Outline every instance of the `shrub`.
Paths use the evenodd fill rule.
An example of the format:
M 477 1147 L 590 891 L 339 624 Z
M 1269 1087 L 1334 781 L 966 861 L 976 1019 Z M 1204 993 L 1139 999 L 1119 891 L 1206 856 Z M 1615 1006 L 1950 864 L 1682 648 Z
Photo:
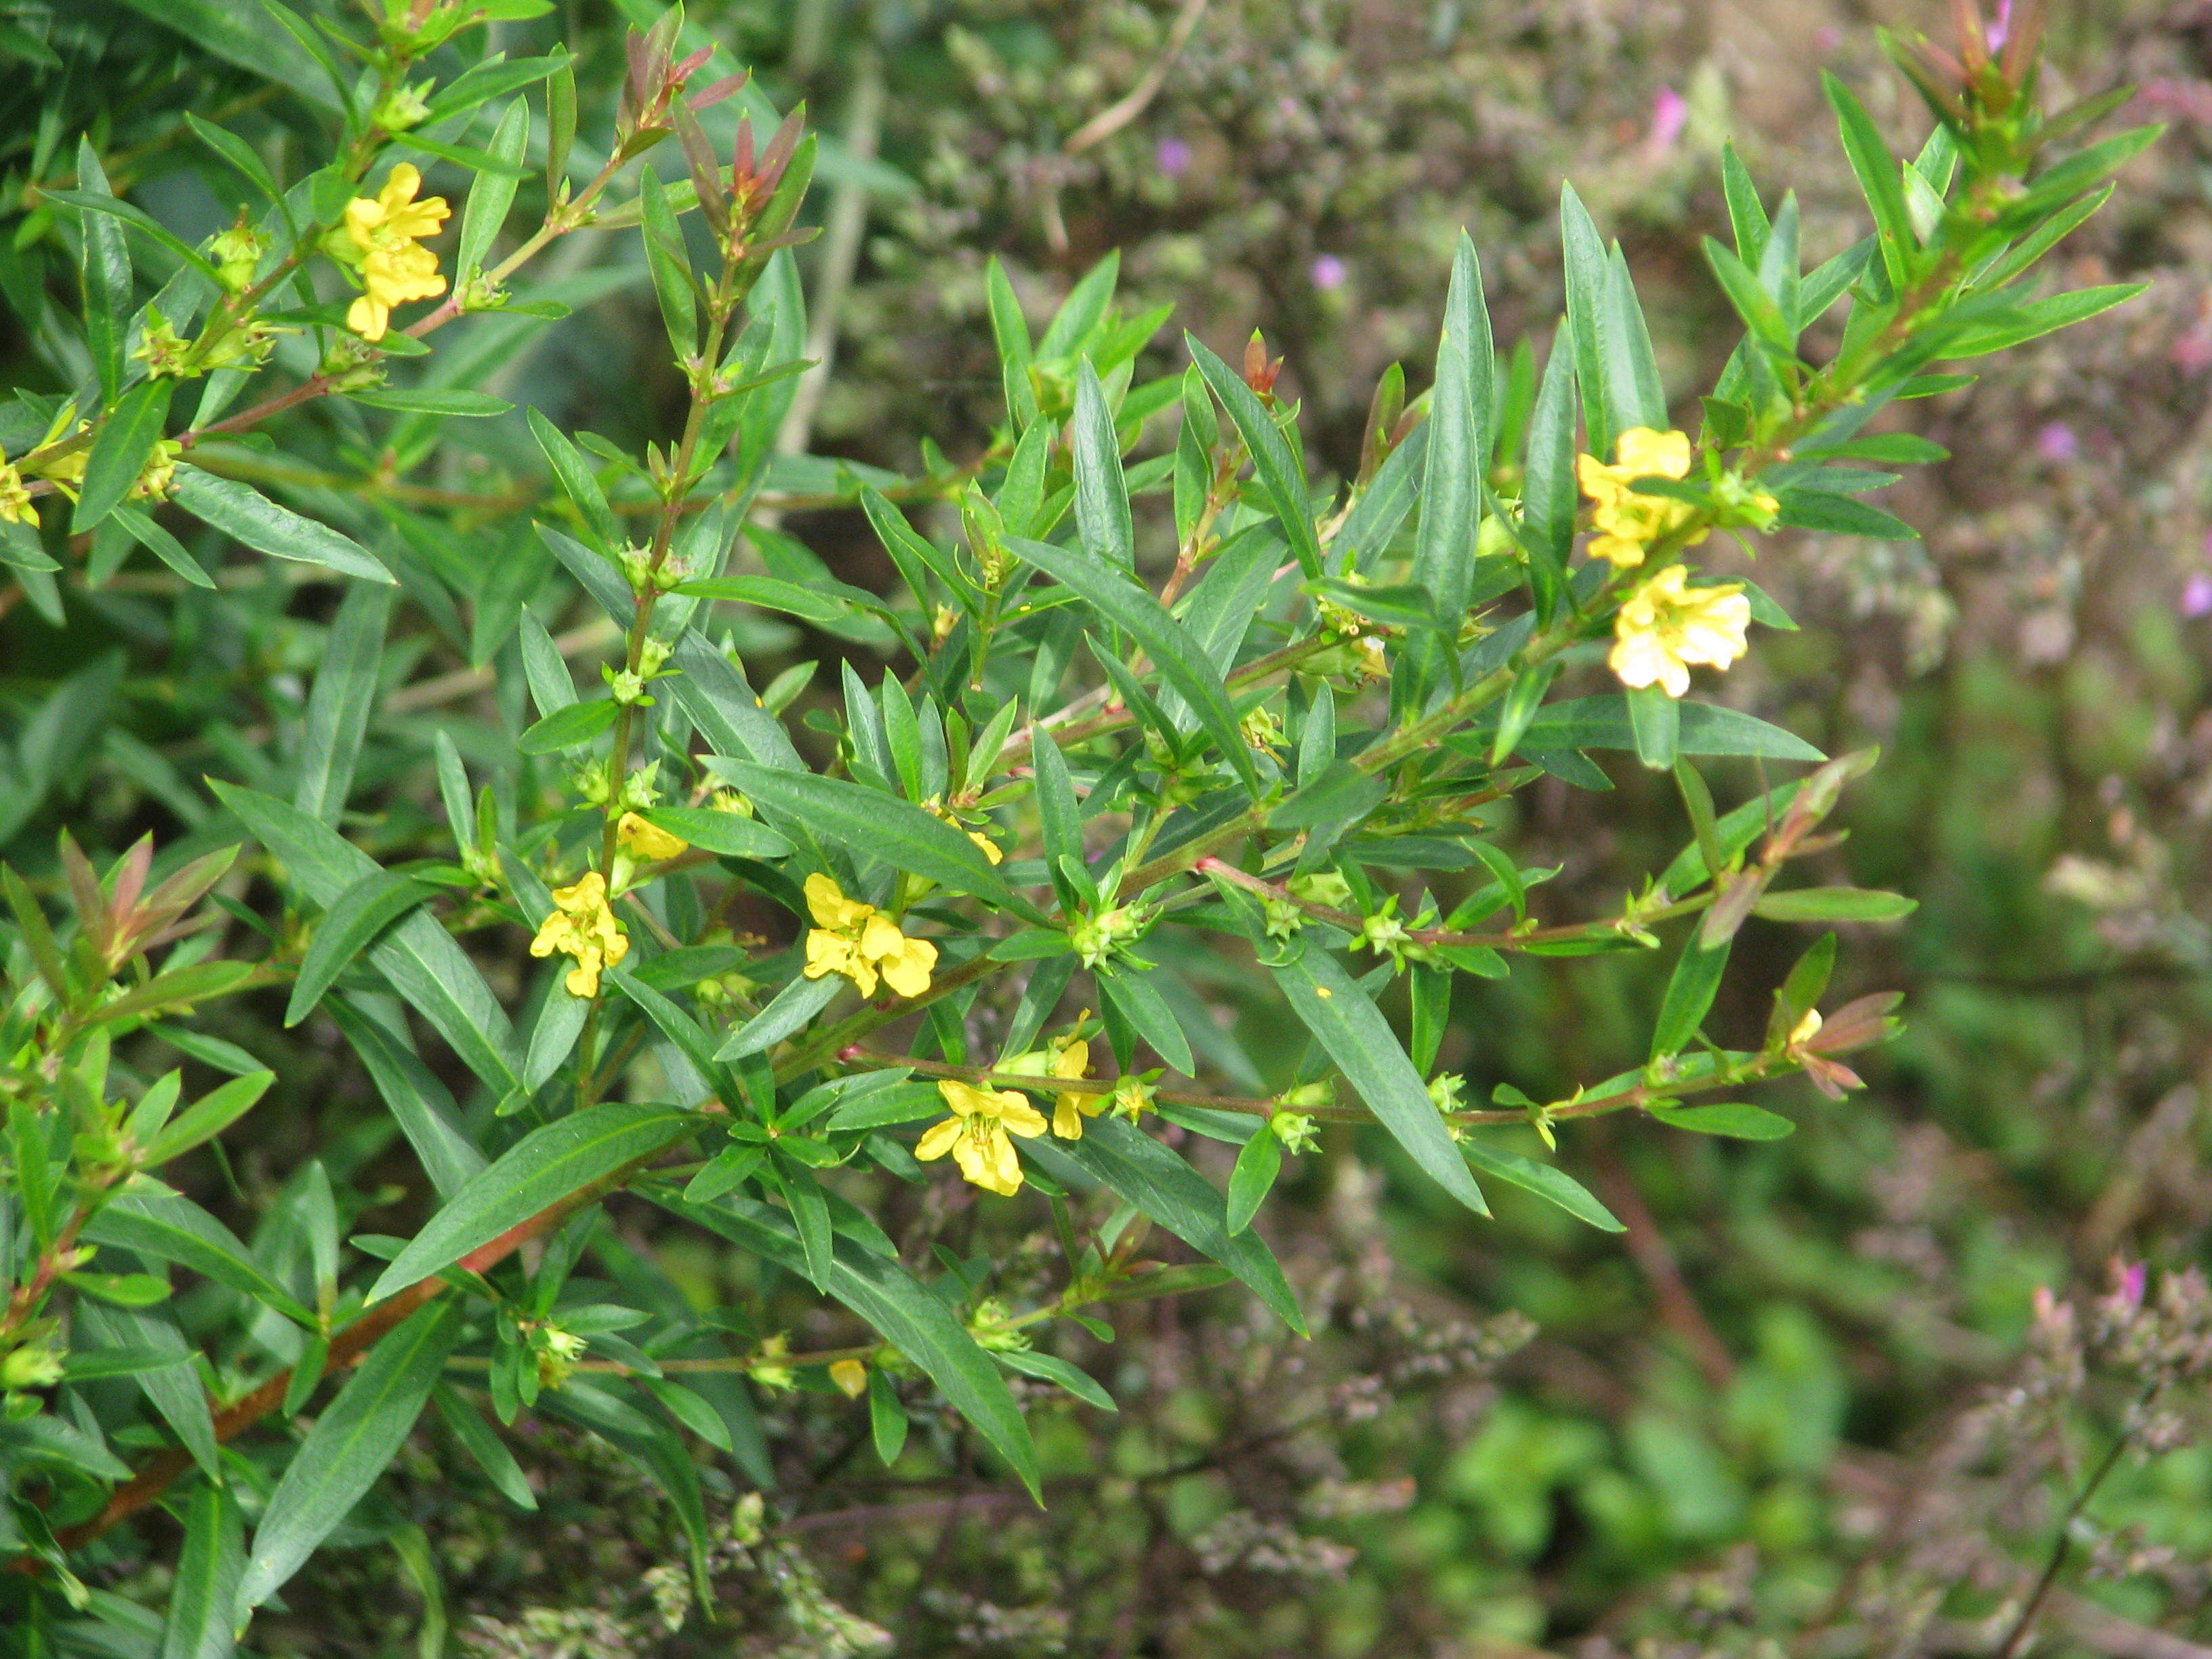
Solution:
M 434 1596 L 439 1564 L 374 1493 L 427 1408 L 500 1493 L 536 1504 L 503 1434 L 526 1412 L 631 1461 L 668 1500 L 689 1569 L 653 1592 L 677 1624 L 731 1564 L 780 1551 L 733 1486 L 773 1486 L 755 1390 L 837 1391 L 880 1460 L 971 1461 L 1042 1496 L 1024 1400 L 1113 1401 L 1037 1338 L 1064 1324 L 1109 1340 L 1112 1307 L 1238 1282 L 1293 1332 L 1304 1314 L 1254 1222 L 1289 1160 L 1368 1125 L 1463 1208 L 1486 1214 L 1486 1179 L 1616 1231 L 1613 1213 L 1549 1155 L 1585 1119 L 1636 1112 L 1666 1131 L 1764 1139 L 1790 1120 L 1732 1097 L 1801 1072 L 1831 1096 L 1858 1085 L 1844 1056 L 1889 1034 L 1893 996 L 1820 1011 L 1836 943 L 1820 936 L 1777 991 L 1762 1044 L 1729 1050 L 1702 1032 L 1745 921 L 1883 921 L 1909 908 L 1891 894 L 1787 881 L 1871 754 L 1829 759 L 1780 727 L 1685 694 L 1789 619 L 1748 578 L 1713 573 L 1723 532 L 1911 533 L 1863 496 L 1940 449 L 1870 424 L 1888 405 L 1961 384 L 1938 365 L 2015 346 L 2124 301 L 2126 285 L 2036 295 L 2036 267 L 2155 130 L 2086 142 L 2110 99 L 2043 115 L 2027 19 L 1992 59 L 1975 23 L 1958 58 L 1900 49 L 1938 127 L 1902 165 L 1840 82 L 1826 88 L 1874 228 L 1845 253 L 1802 271 L 1794 197 L 1771 210 L 1733 155 L 1712 273 L 1747 331 L 1690 435 L 1672 427 L 1627 262 L 1565 193 L 1565 313 L 1547 352 L 1495 349 L 1474 243 L 1459 240 L 1429 390 L 1382 376 L 1352 477 L 1316 479 L 1261 339 L 1235 366 L 1187 337 L 1188 368 L 1153 376 L 1163 313 L 1121 314 L 1109 257 L 1034 337 L 1002 272 L 986 290 L 1006 410 L 988 447 L 904 477 L 782 453 L 807 336 L 794 260 L 817 143 L 667 15 L 632 37 L 611 112 L 562 52 L 509 60 L 487 33 L 545 7 L 412 0 L 343 31 L 283 12 L 266 52 L 296 88 L 278 145 L 182 113 L 198 161 L 129 199 L 110 179 L 137 152 L 83 139 L 18 239 L 9 291 L 55 377 L 0 413 L 0 554 L 20 594 L 88 658 L 23 724 L 8 835 L 73 824 L 7 871 L 5 1306 L 0 1322 L 12 1640 L 116 1650 L 154 1642 L 121 1523 L 160 1505 L 182 1527 L 161 1650 L 216 1654 L 326 1544 L 380 1535 Z M 1470 1100 L 1436 1062 L 1455 1000 L 1512 960 L 1663 951 L 1677 937 L 1646 1064 L 1554 1098 Z M 556 242 L 633 229 L 686 399 L 638 453 L 486 391 L 592 282 L 530 281 Z M 1546 920 L 1542 883 L 1512 852 L 1515 802 L 1540 782 L 1610 788 L 1596 750 L 1671 778 L 1695 834 L 1611 915 Z M 895 598 L 835 580 L 781 516 L 823 501 L 859 506 L 897 574 Z M 768 1285 L 804 1285 L 854 1317 L 816 1351 L 684 1262 L 702 1237 Z M 959 1253 L 938 1239 L 948 1206 L 1030 1206 L 1056 1249 Z M 1233 1511 L 1204 1534 L 1219 1559 L 1301 1563 L 1299 1545 Z M 386 1112 L 330 1135 L 314 1106 L 335 1078 L 366 1079 Z M 263 1189 L 250 1245 L 219 1218 L 215 1178 Z M 798 626 L 826 645 L 758 687 L 747 671 Z M 791 1593 L 849 1650 L 875 1638 L 814 1588 Z M 237 1036 L 313 1023 L 279 1075 Z M 137 702 L 139 729 L 209 770 L 205 793 L 110 709 Z M 404 1138 L 428 1191 L 390 1189 L 385 1150 Z M 1193 1161 L 1207 1141 L 1234 1148 L 1224 1194 Z M 246 52 L 245 13 L 208 9 L 217 40 Z M 1515 1334 L 1468 1339 L 1472 1369 Z

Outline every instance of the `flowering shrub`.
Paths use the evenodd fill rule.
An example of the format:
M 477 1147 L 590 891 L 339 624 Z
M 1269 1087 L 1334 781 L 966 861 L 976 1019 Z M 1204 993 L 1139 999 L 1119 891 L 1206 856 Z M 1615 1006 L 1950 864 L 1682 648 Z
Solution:
M 1733 159 L 1713 273 L 1747 331 L 1691 434 L 1673 428 L 1627 264 L 1566 191 L 1565 317 L 1547 352 L 1495 350 L 1475 246 L 1460 240 L 1428 391 L 1383 378 L 1354 477 L 1316 480 L 1261 340 L 1235 366 L 1190 337 L 1186 369 L 1155 376 L 1162 316 L 1120 314 L 1109 259 L 1035 334 L 1002 273 L 988 288 L 1006 417 L 987 448 L 904 477 L 807 464 L 778 442 L 806 362 L 794 246 L 818 149 L 670 14 L 633 39 L 606 148 L 595 149 L 567 56 L 507 60 L 477 30 L 544 7 L 397 0 L 348 40 L 368 68 L 358 82 L 288 12 L 285 37 L 326 69 L 317 166 L 288 179 L 235 133 L 191 118 L 230 227 L 197 240 L 118 194 L 88 140 L 38 228 L 76 263 L 80 308 L 36 320 L 68 382 L 0 416 L 0 555 L 27 601 L 58 622 L 144 554 L 221 617 L 268 555 L 338 595 L 306 691 L 210 762 L 208 794 L 123 748 L 190 831 L 95 866 L 70 836 L 7 874 L 5 1311 L 7 1606 L 23 1646 L 146 1640 L 144 1601 L 109 1587 L 124 1524 L 158 1504 L 180 1522 L 163 1650 L 221 1653 L 320 1548 L 379 1522 L 372 1495 L 427 1407 L 512 1502 L 536 1502 L 503 1433 L 530 1410 L 631 1458 L 669 1498 L 702 1603 L 715 1564 L 761 1543 L 757 1510 L 709 1516 L 734 1477 L 766 1484 L 756 1389 L 835 1389 L 879 1458 L 969 1455 L 1036 1496 L 1042 1466 L 1021 1403 L 1046 1389 L 1109 1410 L 1098 1382 L 1033 1343 L 1058 1322 L 1108 1335 L 1110 1307 L 1237 1281 L 1293 1331 L 1305 1316 L 1254 1223 L 1289 1158 L 1365 1125 L 1469 1212 L 1502 1182 L 1608 1231 L 1622 1224 L 1571 1172 L 1576 1121 L 1635 1113 L 1665 1132 L 1771 1139 L 1789 1119 L 1728 1097 L 1801 1072 L 1832 1097 L 1859 1083 L 1843 1057 L 1889 1033 L 1893 996 L 1820 1011 L 1836 942 L 1818 938 L 1780 988 L 1759 1048 L 1726 1049 L 1702 1032 L 1744 922 L 1883 921 L 1907 908 L 1887 893 L 1786 883 L 1870 754 L 1830 759 L 1779 727 L 1687 695 L 1790 619 L 1747 577 L 1712 572 L 1743 532 L 1911 532 L 1862 496 L 1941 450 L 1870 425 L 1887 405 L 1961 384 L 1937 366 L 2031 340 L 2129 298 L 2125 285 L 2037 296 L 2034 270 L 2152 131 L 2085 143 L 2098 104 L 2041 113 L 2031 19 L 1992 58 L 1975 22 L 1952 57 L 1901 53 L 1938 120 L 1926 149 L 1901 164 L 1842 83 L 1827 87 L 1874 227 L 1852 249 L 1804 272 L 1794 198 L 1772 209 Z M 642 458 L 482 389 L 574 289 L 521 287 L 546 248 L 603 229 L 635 229 L 687 404 Z M 1480 1106 L 1436 1062 L 1455 999 L 1513 959 L 1655 951 L 1674 963 L 1645 1065 L 1545 1103 L 1506 1089 Z M 251 1245 L 170 1178 L 290 1080 L 208 1029 L 222 1003 L 285 988 L 285 1023 L 325 1022 L 376 1091 L 428 1191 L 384 1194 L 355 1145 L 304 1145 Z M 1674 780 L 1693 836 L 1613 915 L 1547 918 L 1509 807 L 1540 780 L 1604 790 L 1607 750 Z M 708 1237 L 850 1310 L 849 1340 L 805 1352 L 721 1300 L 690 1297 L 616 1230 Z M 1049 1291 L 1012 1306 L 991 1259 L 927 1249 L 903 1190 L 964 1200 L 1048 1210 L 1060 1252 Z M 904 591 L 839 583 L 777 518 L 812 490 L 866 514 Z M 851 646 L 831 692 L 799 671 L 756 687 L 746 659 L 779 616 Z M 371 711 L 447 696 L 422 665 L 444 651 L 477 708 L 364 763 Z M 64 691 L 38 753 L 52 757 L 109 663 Z M 1741 760 L 1760 775 L 1725 811 L 1698 763 Z M 1215 1553 L 1293 1559 L 1252 1527 L 1224 1526 Z M 408 773 L 434 779 L 449 842 L 433 848 Z M 1225 1194 L 1188 1156 L 1202 1139 L 1237 1148 Z M 1802 337 L 1843 307 L 1841 344 L 1816 363 Z M 489 490 L 416 483 L 477 459 Z M 674 137 L 685 176 L 670 185 L 646 158 Z M 600 685 L 580 694 L 568 659 L 599 653 Z M 452 173 L 452 210 L 408 156 Z M 1194 1259 L 1139 1255 L 1152 1227 Z

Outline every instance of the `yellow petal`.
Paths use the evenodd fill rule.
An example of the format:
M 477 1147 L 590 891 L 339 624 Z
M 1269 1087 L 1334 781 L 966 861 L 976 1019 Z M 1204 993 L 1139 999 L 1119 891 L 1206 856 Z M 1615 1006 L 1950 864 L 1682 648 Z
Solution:
M 1024 1179 L 1012 1141 L 1004 1129 L 991 1133 L 987 1141 L 989 1179 L 978 1182 L 1001 1195 L 1012 1196 L 1018 1191 Z M 1042 1121 L 1040 1117 L 1038 1132 L 1042 1133 Z
M 997 1115 L 997 1092 L 982 1089 L 963 1080 L 947 1079 L 940 1081 L 938 1085 L 939 1092 L 951 1110 L 963 1117 L 979 1115 L 988 1117 Z
M 388 327 L 389 307 L 372 295 L 365 294 L 354 301 L 349 308 L 346 320 L 348 328 L 368 341 L 375 342 L 384 337 Z
M 657 862 L 678 857 L 689 849 L 690 843 L 646 820 L 635 812 L 624 812 L 617 823 L 617 842 L 630 848 L 639 858 Z
M 1002 1095 L 1003 1105 L 1000 1120 L 1007 1132 L 1025 1138 L 1036 1138 L 1046 1134 L 1048 1127 L 1046 1120 L 1025 1097 L 1012 1091 L 1005 1091 Z
M 934 946 L 925 939 L 906 939 L 898 956 L 884 960 L 879 964 L 886 982 L 900 995 L 909 998 L 920 996 L 928 990 L 938 953 Z
M 859 943 L 860 953 L 872 962 L 880 962 L 900 956 L 908 942 L 898 926 L 890 918 L 878 912 L 870 914 L 862 923 Z
M 598 871 L 588 871 L 568 887 L 553 889 L 551 895 L 554 902 L 563 910 L 580 915 L 604 907 L 605 894 L 605 877 Z
M 1069 1093 L 1062 1093 L 1057 1098 L 1051 1127 L 1053 1134 L 1058 1138 L 1073 1140 L 1082 1139 L 1084 1119 L 1077 1103 L 1079 1097 Z
M 996 866 L 1002 862 L 1004 854 L 1002 851 L 994 842 L 979 831 L 968 831 L 969 839 L 982 851 L 990 864 Z
M 873 907 L 846 898 L 836 880 L 823 872 L 813 872 L 806 878 L 803 889 L 813 919 L 821 927 L 841 930 L 873 913 Z
M 1632 428 L 1620 434 L 1617 445 L 1618 471 L 1628 479 L 1654 475 L 1679 479 L 1686 475 L 1691 459 L 1691 447 L 1687 435 L 1679 431 L 1661 432 L 1649 428 Z
M 915 1156 L 921 1161 L 933 1161 L 944 1156 L 959 1138 L 963 1128 L 962 1119 L 951 1117 L 937 1123 L 924 1133 L 915 1148 Z
M 1077 1040 L 1062 1045 L 1055 1056 L 1050 1075 L 1064 1079 L 1081 1078 L 1087 1075 L 1089 1064 L 1089 1045 L 1086 1040 Z

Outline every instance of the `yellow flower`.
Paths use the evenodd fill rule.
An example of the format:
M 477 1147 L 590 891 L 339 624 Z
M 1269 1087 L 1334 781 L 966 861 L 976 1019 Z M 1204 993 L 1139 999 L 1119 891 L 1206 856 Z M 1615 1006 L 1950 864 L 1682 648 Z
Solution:
M 635 857 L 648 861 L 660 861 L 678 857 L 690 848 L 688 842 L 648 822 L 635 812 L 624 812 L 618 820 L 617 830 L 617 844 L 629 849 Z
M 348 310 L 347 325 L 369 341 L 380 340 L 387 331 L 391 309 L 397 305 L 442 294 L 447 287 L 434 252 L 419 246 L 418 238 L 436 234 L 451 211 L 443 198 L 414 200 L 422 181 L 418 170 L 404 162 L 394 167 L 377 197 L 356 198 L 346 206 L 344 229 L 351 259 L 359 265 L 365 292 Z
M 597 995 L 602 970 L 623 960 L 630 944 L 608 905 L 605 878 L 593 870 L 567 888 L 554 890 L 551 896 L 557 908 L 546 917 L 531 946 L 532 956 L 544 958 L 557 951 L 573 956 L 576 963 L 563 981 L 571 995 L 586 999 Z
M 1018 1091 L 983 1089 L 963 1081 L 947 1079 L 938 1084 L 939 1093 L 954 1115 L 935 1125 L 923 1135 L 915 1152 L 917 1158 L 927 1162 L 952 1152 L 965 1179 L 986 1189 L 1008 1197 L 1018 1191 L 1024 1179 L 1009 1135 L 1036 1138 L 1047 1133 L 1047 1121 Z
M 19 472 L 14 465 L 0 460 L 0 522 L 27 524 L 36 527 L 40 522 L 36 508 Z
M 1638 477 L 1658 477 L 1679 480 L 1687 476 L 1692 450 L 1686 434 L 1636 427 L 1620 434 L 1617 444 L 1618 462 L 1609 466 L 1588 453 L 1578 458 L 1577 475 L 1583 495 L 1593 503 L 1593 523 L 1599 534 L 1589 543 L 1589 553 L 1626 569 L 1642 563 L 1648 544 L 1681 527 L 1695 513 L 1692 504 L 1666 497 L 1637 495 L 1631 485 Z M 1708 532 L 1701 526 L 1683 543 L 1691 546 L 1704 539 Z
M 907 939 L 894 921 L 869 904 L 848 898 L 830 877 L 817 872 L 806 878 L 804 890 L 816 927 L 807 936 L 805 976 L 816 980 L 834 972 L 851 978 L 864 997 L 875 994 L 878 977 L 900 996 L 917 997 L 928 990 L 938 952 L 927 940 Z
M 1088 1091 L 1061 1091 L 1057 1097 L 1051 1126 L 1054 1135 L 1066 1139 L 1079 1139 L 1083 1133 L 1083 1117 L 1098 1115 L 1106 1103 L 1103 1094 Z M 1053 1060 L 1050 1075 L 1061 1079 L 1078 1079 L 1088 1076 L 1089 1047 L 1087 1041 L 1074 1038 L 1060 1045 Z
M 1615 618 L 1616 641 L 1607 660 L 1624 685 L 1636 690 L 1659 683 L 1671 697 L 1681 697 L 1689 686 L 1689 664 L 1704 664 L 1724 670 L 1746 652 L 1750 607 L 1741 583 L 1691 589 L 1686 586 L 1686 568 L 1677 563 L 1656 574 L 1624 603 Z
M 837 1388 L 849 1398 L 857 1398 L 867 1388 L 867 1368 L 862 1360 L 848 1358 L 834 1362 L 828 1369 L 830 1378 Z

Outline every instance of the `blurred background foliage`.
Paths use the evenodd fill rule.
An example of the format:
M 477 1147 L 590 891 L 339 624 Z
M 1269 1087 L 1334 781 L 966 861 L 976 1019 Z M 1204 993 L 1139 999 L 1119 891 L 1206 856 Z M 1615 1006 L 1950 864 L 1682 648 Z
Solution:
M 1911 411 L 1955 456 L 1889 498 L 1924 543 L 1773 538 L 1758 579 L 1802 621 L 1730 674 L 1722 694 L 1835 751 L 1883 745 L 1827 878 L 1909 892 L 1922 908 L 1903 930 L 1846 929 L 1839 994 L 1902 987 L 1910 1024 L 1848 1104 L 1793 1100 L 1799 1133 L 1763 1146 L 1593 1124 L 1573 1158 L 1631 1229 L 1625 1244 L 1505 1194 L 1495 1226 L 1453 1212 L 1364 1140 L 1308 1163 L 1264 1218 L 1317 1333 L 1299 1343 L 1234 1292 L 1152 1304 L 1078 1358 L 1122 1403 L 1118 1416 L 1038 1400 L 1050 1509 L 977 1480 L 959 1434 L 927 1435 L 890 1475 L 862 1455 L 866 1413 L 824 1385 L 763 1390 L 765 1512 L 724 1491 L 723 1623 L 683 1622 L 682 1550 L 653 1490 L 551 1421 L 526 1419 L 516 1442 L 541 1507 L 520 1516 L 426 1424 L 356 1550 L 321 1556 L 256 1631 L 269 1654 L 659 1655 L 1989 1653 L 2060 1528 L 2067 1500 L 2119 1431 L 2142 1356 L 2112 1352 L 2089 1309 L 2121 1258 L 2162 1277 L 2203 1261 L 2212 1210 L 2206 830 L 2212 816 L 2212 453 L 2203 429 L 2212 366 L 2212 5 L 2087 0 L 2057 9 L 2052 76 L 2077 94 L 2128 80 L 2172 132 L 2128 170 L 2114 207 L 2063 250 L 2070 284 L 2151 278 L 2147 295 Z M 1000 256 L 1036 325 L 1099 256 L 1118 248 L 1127 309 L 1158 302 L 1224 353 L 1261 328 L 1328 471 L 1352 470 L 1376 377 L 1434 338 L 1452 237 L 1465 224 L 1481 249 L 1501 339 L 1549 329 L 1560 286 L 1553 204 L 1565 176 L 1627 248 L 1674 392 L 1713 373 L 1734 331 L 1695 246 L 1723 222 L 1717 154 L 1732 138 L 1765 186 L 1798 189 L 1814 260 L 1853 237 L 1855 189 L 1817 104 L 1816 65 L 1835 68 L 1911 143 L 1926 123 L 1875 46 L 1874 26 L 1942 27 L 1919 0 L 696 0 L 690 18 L 830 135 L 813 207 L 827 233 L 801 255 L 825 378 L 805 392 L 786 448 L 904 472 L 981 448 L 1000 395 L 981 276 Z M 265 564 L 218 603 L 131 570 L 76 592 L 61 628 L 21 603 L 0 616 L 0 848 L 36 866 L 64 822 L 89 846 L 191 836 L 204 770 L 253 780 L 254 740 L 292 728 L 330 618 Z M 217 229 L 220 211 L 179 155 L 184 110 L 280 143 L 311 81 L 278 35 L 226 33 L 196 0 L 0 0 L 0 329 L 46 304 L 41 185 L 63 186 L 79 132 L 173 223 Z M 2079 1517 L 2045 1649 L 2176 1657 L 2211 1648 L 2212 1464 L 2186 1422 L 2146 1431 Z M 582 234 L 553 263 L 580 314 L 507 360 L 488 386 L 635 447 L 681 403 L 629 238 Z M 1464 989 L 1443 1063 L 1541 1098 L 1636 1061 L 1660 984 L 1654 963 L 1617 960 Z M 272 1109 L 207 1180 L 242 1234 L 285 1198 L 275 1175 L 317 1145 L 337 1175 L 407 1169 L 343 1046 L 278 1028 L 273 1004 L 222 1035 L 277 1068 L 299 1127 Z M 426 745 L 439 701 L 481 693 L 474 666 L 548 573 L 520 544 L 454 650 L 434 641 L 372 725 L 361 779 L 387 850 L 436 836 Z M 1528 863 L 1558 863 L 1561 908 L 1583 914 L 1687 836 L 1660 785 L 1624 765 L 1610 798 L 1554 788 L 1517 829 Z M 714 1285 L 808 1347 L 804 1299 L 745 1260 L 655 1252 L 646 1215 L 618 1206 L 597 1271 L 664 1295 Z M 883 587 L 890 573 L 831 465 L 793 460 L 779 474 L 783 529 L 842 579 Z M 567 0 L 552 17 L 503 27 L 511 52 L 573 46 L 590 96 L 611 100 L 625 13 L 605 0 Z M 533 471 L 519 423 L 483 422 L 400 488 L 496 496 Z M 1020 1265 L 1042 1249 L 942 1184 L 908 1201 L 949 1247 Z M 1754 1037 L 1790 939 L 1753 922 L 1717 1030 Z M 749 656 L 880 664 L 870 642 L 760 623 Z M 334 475 L 361 471 L 341 421 L 327 431 Z M 0 374 L 44 383 L 11 331 Z M 1221 1019 L 1255 1017 L 1220 984 Z

